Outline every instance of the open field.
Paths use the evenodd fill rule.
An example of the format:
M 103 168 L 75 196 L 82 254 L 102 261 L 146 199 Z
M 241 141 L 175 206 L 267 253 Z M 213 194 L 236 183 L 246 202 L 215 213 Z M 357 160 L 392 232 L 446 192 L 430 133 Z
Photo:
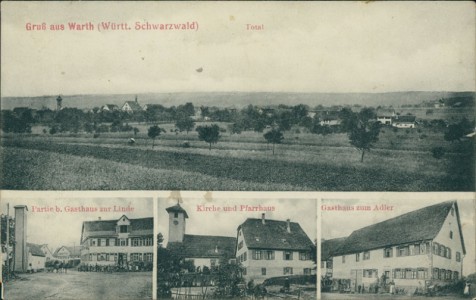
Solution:
M 239 135 L 222 134 L 220 141 L 209 152 L 207 143 L 199 141 L 195 132 L 177 134 L 168 132 L 158 137 L 154 149 L 143 131 L 136 136 L 136 144 L 132 146 L 126 143 L 131 133 L 106 133 L 94 139 L 91 134 L 35 135 L 4 135 L 2 142 L 3 171 L 2 188 L 9 189 L 45 190 L 92 189 L 108 190 L 115 189 L 141 190 L 162 189 L 201 190 L 296 190 L 359 191 L 467 191 L 474 190 L 474 153 L 464 149 L 466 143 L 449 143 L 443 140 L 441 133 L 417 130 L 395 130 L 384 128 L 374 149 L 367 153 L 363 164 L 359 161 L 360 153 L 349 145 L 346 134 L 336 134 L 324 136 L 305 133 L 287 132 L 283 144 L 276 145 L 276 155 L 273 156 L 261 133 L 245 132 Z M 444 146 L 446 153 L 442 159 L 433 158 L 430 151 L 434 146 Z
M 21 300 L 28 299 L 116 299 L 126 299 L 130 300 L 147 299 L 152 299 L 152 275 L 150 272 L 124 273 L 99 273 L 91 272 L 85 273 L 72 270 L 65 274 L 51 273 L 44 273 L 24 274 L 20 275 L 21 279 L 14 280 L 5 284 L 5 299 L 17 299 Z

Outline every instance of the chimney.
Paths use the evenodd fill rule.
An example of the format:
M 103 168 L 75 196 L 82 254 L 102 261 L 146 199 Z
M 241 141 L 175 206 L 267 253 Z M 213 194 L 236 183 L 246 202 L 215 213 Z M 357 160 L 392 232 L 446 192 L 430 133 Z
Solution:
M 290 223 L 290 219 L 288 219 L 286 220 L 287 224 L 287 232 L 290 233 L 291 233 Z
M 98 217 L 98 220 L 101 220 L 101 217 Z
M 26 205 L 18 205 L 14 206 L 15 212 L 15 231 L 14 266 L 14 271 L 19 272 L 27 272 L 28 261 L 27 240 L 27 213 L 28 209 Z
M 264 226 L 265 222 L 265 213 L 262 213 L 262 223 Z

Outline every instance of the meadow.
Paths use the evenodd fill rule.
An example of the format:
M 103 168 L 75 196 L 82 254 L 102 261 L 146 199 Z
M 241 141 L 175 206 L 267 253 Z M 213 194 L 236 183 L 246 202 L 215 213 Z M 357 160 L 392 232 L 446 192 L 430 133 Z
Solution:
M 167 189 L 194 190 L 306 190 L 331 191 L 474 191 L 474 149 L 468 153 L 466 142 L 445 142 L 442 133 L 429 130 L 395 130 L 384 128 L 374 149 L 366 154 L 364 162 L 360 162 L 360 153 L 351 147 L 345 134 L 317 135 L 303 132 L 297 129 L 285 133 L 283 143 L 276 146 L 276 154 L 272 155 L 271 146 L 266 143 L 262 133 L 246 132 L 239 134 L 222 133 L 221 138 L 209 151 L 206 142 L 198 140 L 196 131 L 179 133 L 171 132 L 172 124 L 161 125 L 167 132 L 158 137 L 153 148 L 151 139 L 147 138 L 147 124 L 136 124 L 140 131 L 137 135 L 130 133 L 103 133 L 95 139 L 91 133 L 45 135 L 40 127 L 34 129 L 32 134 L 2 135 L 3 174 L 2 189 L 55 190 L 83 189 L 98 190 L 144 190 Z M 439 159 L 432 157 L 431 149 L 437 146 L 445 147 L 445 155 Z M 137 141 L 133 146 L 127 143 L 132 136 Z

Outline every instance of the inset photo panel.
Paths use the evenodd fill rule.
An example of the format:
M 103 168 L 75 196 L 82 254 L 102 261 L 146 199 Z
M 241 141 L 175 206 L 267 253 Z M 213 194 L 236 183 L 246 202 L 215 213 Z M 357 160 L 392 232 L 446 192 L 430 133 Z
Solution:
M 317 200 L 313 198 L 296 198 L 298 194 L 288 197 L 288 193 L 215 193 L 195 192 L 158 199 L 157 212 L 159 234 L 157 276 L 157 299 L 163 299 L 171 297 L 177 299 L 206 299 L 211 298 L 270 299 L 281 298 L 317 299 L 317 248 Z
M 431 297 L 440 296 L 444 299 L 457 299 L 476 295 L 475 276 L 475 201 L 473 193 L 359 193 L 340 198 L 323 199 L 320 207 L 322 224 L 321 245 L 321 299 L 361 299 L 366 296 L 375 299 L 392 295 L 403 297 L 426 296 Z
M 153 198 L 111 197 L 80 197 L 76 195 L 71 197 L 56 193 L 50 193 L 53 197 L 42 194 L 33 199 L 30 192 L 29 198 L 12 196 L 2 197 L 1 202 L 2 256 L 2 281 L 4 285 L 5 299 L 129 299 L 152 299 L 154 243 Z

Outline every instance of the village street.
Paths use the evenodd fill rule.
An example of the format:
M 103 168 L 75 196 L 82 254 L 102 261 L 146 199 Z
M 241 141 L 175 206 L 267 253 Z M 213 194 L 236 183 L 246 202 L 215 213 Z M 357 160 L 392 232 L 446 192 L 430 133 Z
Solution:
M 91 272 L 80 272 L 69 270 L 66 274 L 58 273 L 50 273 L 20 274 L 21 279 L 17 279 L 5 284 L 5 299 L 108 299 L 152 299 L 152 273 L 148 272 L 101 273 Z

